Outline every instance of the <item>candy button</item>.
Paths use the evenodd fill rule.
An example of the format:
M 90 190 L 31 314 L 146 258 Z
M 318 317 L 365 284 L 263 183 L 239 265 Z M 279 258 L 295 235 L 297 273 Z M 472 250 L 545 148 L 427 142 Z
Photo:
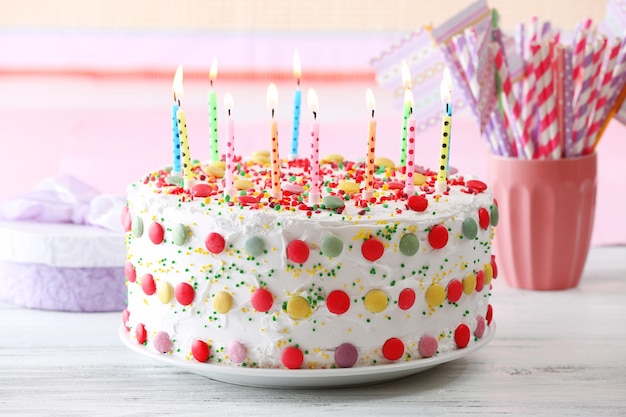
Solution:
M 133 265 L 129 260 L 125 264 L 125 275 L 129 282 L 134 283 L 136 280 L 136 271 Z
M 165 182 L 168 184 L 178 186 L 182 186 L 183 184 L 183 178 L 180 176 L 174 175 L 170 175 L 165 178 Z
M 427 198 L 423 195 L 413 195 L 408 198 L 407 203 L 408 207 L 413 211 L 422 212 L 426 210 L 428 206 L 428 202 Z
M 257 236 L 250 236 L 245 240 L 243 245 L 246 252 L 251 256 L 256 257 L 264 254 L 265 250 L 265 242 L 261 237 Z
M 448 239 L 448 231 L 444 226 L 440 225 L 435 225 L 429 233 L 428 237 L 429 243 L 433 249 L 440 249 L 446 246 Z
M 223 170 L 224 170 L 226 166 L 226 162 L 224 161 L 219 160 L 217 161 L 213 161 L 207 166 L 211 167 L 215 167 L 220 168 Z
M 412 256 L 416 254 L 419 249 L 419 241 L 417 237 L 412 233 L 408 233 L 403 235 L 399 243 L 399 249 L 402 254 L 406 256 Z
M 329 154 L 322 159 L 322 162 L 342 162 L 344 159 L 344 157 L 338 154 Z
M 173 243 L 179 246 L 180 246 L 184 245 L 187 239 L 187 231 L 186 226 L 180 223 L 177 223 L 172 226 L 172 239 Z
M 445 299 L 446 294 L 445 290 L 440 284 L 436 283 L 430 285 L 426 291 L 425 298 L 430 307 L 435 307 L 441 305 Z
M 269 165 L 270 161 L 269 154 L 268 156 L 262 155 L 258 155 L 254 156 L 255 155 L 251 156 L 251 161 L 260 165 Z
M 382 349 L 384 357 L 390 361 L 394 361 L 400 359 L 404 353 L 405 348 L 403 343 L 400 339 L 396 338 L 389 338 L 384 344 Z
M 488 324 L 490 325 L 492 321 L 493 313 L 493 309 L 490 303 L 487 308 L 487 311 L 485 316 L 487 323 Z
M 138 238 L 142 236 L 143 232 L 143 222 L 140 216 L 133 216 L 132 223 L 132 231 L 134 236 Z
M 139 344 L 143 344 L 146 343 L 147 339 L 147 332 L 144 325 L 140 322 L 135 329 L 135 333 L 136 339 Z
M 461 282 L 457 279 L 453 279 L 448 283 L 447 288 L 447 298 L 449 302 L 455 303 L 461 298 L 463 291 L 463 286 Z
M 172 299 L 174 294 L 174 291 L 171 285 L 167 282 L 160 282 L 157 286 L 157 291 L 156 289 L 158 299 L 161 303 L 165 304 L 169 303 Z
M 375 289 L 369 291 L 364 298 L 364 302 L 365 308 L 369 311 L 373 313 L 379 313 L 385 310 L 387 306 L 389 301 L 387 296 L 384 292 L 380 290 Z
M 400 293 L 398 299 L 398 307 L 402 310 L 407 310 L 411 308 L 414 304 L 416 297 L 415 291 L 410 288 L 404 288 Z
M 472 240 L 476 238 L 478 231 L 478 226 L 476 222 L 473 218 L 466 218 L 463 222 L 462 226 L 462 230 L 463 234 L 467 239 Z
M 413 178 L 414 176 L 414 185 L 419 186 L 425 184 L 426 180 L 426 176 L 423 175 L 423 174 L 416 172 L 415 172 Z
M 192 286 L 187 283 L 178 283 L 175 289 L 175 297 L 181 305 L 190 305 L 193 301 L 195 296 L 195 292 Z
M 478 338 L 482 338 L 484 334 L 486 326 L 485 323 L 485 319 L 480 315 L 479 314 L 476 318 L 476 327 L 474 331 L 474 335 Z
M 128 309 L 124 309 L 122 312 L 122 322 L 126 330 L 126 331 L 130 331 L 130 329 L 128 325 L 128 322 L 130 317 L 130 313 Z
M 335 209 L 344 207 L 345 203 L 344 203 L 343 199 L 340 198 L 336 196 L 325 196 L 322 201 L 325 207 L 329 209 Z
M 195 340 L 192 344 L 192 357 L 199 362 L 205 362 L 209 359 L 210 353 L 210 349 L 207 343 L 201 340 Z
M 251 204 L 255 204 L 259 202 L 259 200 L 257 197 L 246 195 L 242 196 L 237 196 L 237 200 L 240 204 L 245 205 Z
M 223 167 L 218 166 L 214 165 L 209 165 L 204 168 L 205 173 L 210 176 L 217 177 L 215 178 L 220 178 L 224 177 L 225 172 Z
M 432 336 L 428 335 L 423 335 L 420 339 L 418 343 L 418 351 L 422 357 L 427 358 L 434 356 L 436 354 L 438 347 L 438 342 L 436 338 Z
M 491 283 L 493 276 L 493 270 L 492 265 L 491 263 L 487 263 L 483 265 L 485 285 L 489 285 Z
M 492 254 L 491 257 L 491 261 L 490 263 L 492 267 L 492 273 L 493 279 L 496 279 L 498 276 L 498 270 L 495 255 Z
M 309 316 L 311 312 L 311 309 L 309 305 L 307 300 L 303 297 L 299 296 L 294 296 L 289 299 L 287 306 L 287 313 L 292 319 L 296 320 L 305 318 Z
M 300 368 L 304 360 L 304 356 L 302 352 L 296 347 L 292 346 L 285 348 L 281 355 L 281 361 L 286 368 L 291 369 L 296 369 Z
M 270 151 L 268 150 L 256 150 L 252 152 L 251 156 L 254 157 L 262 157 L 269 158 L 270 156 Z
M 215 190 L 210 184 L 203 183 L 200 183 L 193 185 L 191 189 L 191 195 L 197 197 L 202 198 L 211 196 Z
M 321 246 L 322 252 L 324 255 L 332 258 L 340 255 L 343 249 L 343 241 L 338 237 L 334 235 L 327 235 L 322 239 Z
M 131 216 L 128 207 L 126 205 L 122 208 L 120 216 L 121 224 L 123 228 L 124 232 L 129 232 L 131 229 Z
M 348 295 L 344 291 L 338 290 L 333 290 L 328 296 L 326 300 L 326 304 L 328 309 L 331 313 L 339 315 L 347 312 L 350 306 L 350 299 Z
M 254 183 L 251 181 L 247 179 L 238 179 L 234 181 L 234 187 L 239 190 L 246 190 L 250 189 L 254 187 Z
M 228 344 L 226 351 L 229 358 L 235 363 L 243 363 L 246 358 L 247 350 L 245 346 L 241 343 L 237 341 L 233 341 Z
M 232 307 L 233 303 L 233 299 L 230 293 L 224 291 L 220 291 L 215 294 L 212 299 L 212 304 L 213 308 L 217 313 L 221 314 L 225 314 L 229 312 Z
M 479 218 L 479 224 L 481 228 L 485 230 L 489 227 L 490 223 L 490 219 L 489 212 L 483 207 L 481 207 L 478 212 Z
M 157 244 L 157 245 L 163 242 L 164 236 L 164 230 L 161 224 L 157 223 L 158 222 L 153 222 L 149 227 L 149 237 L 153 244 Z
M 464 324 L 460 324 L 455 330 L 454 335 L 454 339 L 456 344 L 458 348 L 465 348 L 469 343 L 471 335 L 470 330 L 468 326 Z
M 151 295 L 155 293 L 156 291 L 156 285 L 153 276 L 150 274 L 146 274 L 142 276 L 141 281 L 141 287 L 143 291 L 146 295 Z
M 361 247 L 361 251 L 364 258 L 368 260 L 373 262 L 382 257 L 384 250 L 384 245 L 379 241 L 375 238 L 370 238 L 363 242 Z
M 485 275 L 483 271 L 484 270 L 479 270 L 476 274 L 476 286 L 475 288 L 476 292 L 480 292 L 483 290 L 485 283 Z
M 263 288 L 258 288 L 252 293 L 251 298 L 251 304 L 254 309 L 260 312 L 265 312 L 269 311 L 273 304 L 273 297 L 271 293 L 267 290 Z
M 356 182 L 352 181 L 342 180 L 338 185 L 338 189 L 348 194 L 352 194 L 358 192 L 360 189 L 359 185 Z
M 286 182 L 282 184 L 282 187 L 283 191 L 286 191 L 292 194 L 300 194 L 304 191 L 303 187 L 297 184 Z
M 155 349 L 159 352 L 164 354 L 169 352 L 172 348 L 173 344 L 170 339 L 168 333 L 164 331 L 158 331 L 153 340 L 153 345 Z
M 494 204 L 490 206 L 490 211 L 491 225 L 495 227 L 498 224 L 499 220 L 499 210 L 497 205 L 495 204 Z
M 213 233 L 209 233 L 205 239 L 205 245 L 209 252 L 215 254 L 219 254 L 224 250 L 225 246 L 225 240 L 223 236 L 215 232 L 211 232 Z
M 487 189 L 487 185 L 483 182 L 478 180 L 470 180 L 466 182 L 466 186 L 471 189 L 476 191 L 481 192 Z
M 469 295 L 473 293 L 476 287 L 476 276 L 472 273 L 471 273 L 464 277 L 462 282 L 463 288 L 463 292 L 467 295 Z
M 353 366 L 357 362 L 358 358 L 358 352 L 357 348 L 353 345 L 349 343 L 344 343 L 336 348 L 334 356 L 335 363 L 342 368 L 349 368 Z
M 287 255 L 288 259 L 295 263 L 302 264 L 306 262 L 309 256 L 309 249 L 308 245 L 304 241 L 296 239 L 296 240 L 291 241 L 287 247 Z
M 392 190 L 396 190 L 403 189 L 405 185 L 403 182 L 397 181 L 390 181 L 385 184 L 387 185 L 388 189 Z
M 374 164 L 379 167 L 383 167 L 387 169 L 392 169 L 395 167 L 395 163 L 390 159 L 385 157 L 375 157 Z

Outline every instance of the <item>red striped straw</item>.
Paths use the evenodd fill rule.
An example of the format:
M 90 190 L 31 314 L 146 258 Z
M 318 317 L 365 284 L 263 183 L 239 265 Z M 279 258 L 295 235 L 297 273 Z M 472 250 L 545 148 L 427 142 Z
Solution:
M 603 110 L 606 104 L 610 91 L 611 83 L 613 76 L 613 71 L 616 65 L 618 56 L 621 46 L 621 40 L 617 37 L 612 43 L 609 53 L 605 55 L 605 59 L 602 65 L 599 87 L 599 91 L 595 105 L 592 110 L 593 114 L 590 118 L 586 138 L 586 143 L 582 153 L 589 153 L 592 149 L 598 132 L 602 123 L 602 119 L 604 114 Z
M 563 150 L 565 139 L 564 141 L 565 133 L 565 53 L 563 45 L 556 45 L 555 50 L 555 59 L 553 63 L 553 71 L 555 75 L 556 99 L 557 114 L 559 147 Z
M 576 30 L 574 39 L 573 62 L 573 79 L 576 84 L 583 70 L 582 66 L 585 54 L 585 50 L 587 43 L 587 31 L 582 26 Z
M 534 55 L 535 59 L 535 75 L 537 79 L 538 96 L 539 130 L 537 156 L 550 158 L 552 159 L 560 157 L 560 149 L 558 149 L 557 119 L 551 63 L 550 48 L 549 44 L 534 44 L 530 46 L 533 51 L 538 50 Z
M 512 84 L 508 67 L 504 61 L 504 56 L 503 51 L 499 43 L 495 42 L 491 42 L 489 46 L 495 59 L 496 70 L 500 78 L 502 88 L 502 92 L 505 98 L 504 103 L 510 116 L 508 120 L 514 135 L 514 139 L 517 144 L 517 148 L 524 152 L 520 155 L 525 157 L 531 160 L 534 152 L 534 147 L 532 143 L 524 133 L 524 128 L 521 116 L 521 107 L 513 91 Z
M 581 64 L 582 74 L 579 78 L 583 82 L 577 83 L 575 79 L 574 108 L 574 121 L 572 137 L 572 147 L 567 156 L 578 156 L 582 150 L 582 143 L 579 143 L 582 136 L 582 132 L 585 128 L 586 114 L 588 110 L 587 104 L 591 93 L 591 80 L 593 69 L 594 46 L 591 44 L 587 44 L 583 63 Z

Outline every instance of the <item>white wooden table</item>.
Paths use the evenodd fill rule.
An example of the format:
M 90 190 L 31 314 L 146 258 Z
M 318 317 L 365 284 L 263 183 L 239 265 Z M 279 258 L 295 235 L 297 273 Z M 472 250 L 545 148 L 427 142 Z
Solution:
M 581 285 L 576 289 L 557 292 L 536 292 L 511 289 L 502 279 L 496 280 L 492 300 L 497 330 L 495 338 L 484 348 L 463 358 L 401 380 L 363 387 L 326 390 L 273 390 L 230 385 L 185 372 L 130 351 L 118 339 L 120 313 L 88 314 L 35 311 L 0 303 L 0 415 L 21 416 L 33 415 L 60 416 L 143 416 L 172 415 L 255 416 L 296 415 L 300 416 L 473 415 L 552 415 L 575 416 L 626 415 L 626 247 L 592 248 Z

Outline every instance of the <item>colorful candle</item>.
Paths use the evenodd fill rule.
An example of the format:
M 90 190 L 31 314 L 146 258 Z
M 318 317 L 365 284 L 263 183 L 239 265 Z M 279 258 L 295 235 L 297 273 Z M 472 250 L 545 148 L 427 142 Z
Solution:
M 211 162 L 219 161 L 218 125 L 217 122 L 217 105 L 216 94 L 213 88 L 214 82 L 217 76 L 217 59 L 214 58 L 211 64 L 209 76 L 210 84 L 210 90 L 208 94 L 209 116 L 210 138 L 210 152 L 211 156 L 210 158 Z
M 375 108 L 375 99 L 372 90 L 368 88 L 366 92 L 366 103 L 367 107 L 371 112 L 371 118 L 368 127 L 368 145 L 366 161 L 365 183 L 365 189 L 363 192 L 363 199 L 367 201 L 371 200 L 373 196 L 373 191 L 375 167 L 375 147 L 376 131 Z
M 411 108 L 407 104 L 405 99 L 403 110 L 403 119 L 402 132 L 401 145 L 400 162 L 400 166 L 404 166 L 406 163 L 407 135 L 407 122 L 410 115 Z M 401 69 L 404 91 L 412 91 L 412 84 L 410 70 L 407 62 L 403 59 Z
M 267 89 L 267 103 L 268 107 L 271 111 L 270 134 L 271 142 L 271 152 L 270 156 L 271 160 L 271 181 L 272 185 L 271 196 L 276 199 L 282 199 L 282 193 L 280 181 L 280 165 L 279 154 L 278 131 L 277 123 L 275 119 L 275 111 L 277 107 L 278 95 L 276 86 L 272 83 L 270 83 Z
M 233 98 L 230 93 L 226 93 L 224 99 L 224 103 L 227 113 L 227 117 L 225 129 L 227 144 L 225 171 L 225 194 L 232 198 L 235 194 L 234 179 L 235 164 L 234 161 L 234 144 L 235 140 L 234 135 L 234 121 L 231 114 L 233 107 Z
M 311 142 L 310 165 L 310 169 L 311 183 L 309 193 L 309 205 L 312 206 L 319 203 L 320 195 L 320 185 L 319 174 L 320 170 L 319 159 L 319 124 L 317 120 L 317 115 L 319 107 L 317 94 L 314 89 L 309 88 L 307 95 L 308 109 L 313 113 L 313 120 L 311 126 Z
M 442 120 L 442 130 L 439 165 L 437 179 L 435 185 L 435 190 L 438 194 L 447 191 L 447 176 L 449 168 L 449 156 L 451 129 L 452 107 L 451 91 L 452 87 L 452 83 L 449 70 L 445 68 L 442 82 L 440 88 L 441 97 L 444 108 Z
M 292 140 L 292 144 L 290 158 L 292 160 L 296 159 L 298 155 L 299 139 L 300 114 L 301 102 L 301 91 L 300 87 L 301 73 L 301 67 L 299 54 L 297 50 L 295 50 L 293 58 L 293 67 L 294 73 L 297 83 L 294 95 L 293 125 Z
M 412 110 L 414 101 L 412 91 L 409 89 L 405 91 L 405 107 L 409 108 L 409 117 L 407 123 L 408 134 L 407 137 L 407 148 L 405 157 L 406 161 L 405 172 L 405 183 L 404 192 L 409 196 L 414 193 L 414 173 L 415 169 L 414 165 L 415 151 L 416 120 Z
M 185 189 L 189 189 L 192 185 L 193 179 L 191 162 L 186 122 L 186 116 L 184 111 L 180 105 L 180 100 L 183 95 L 183 74 L 182 67 L 179 67 L 180 72 L 177 71 L 174 81 L 174 94 L 179 102 L 179 107 L 176 113 L 178 130 L 178 134 L 180 139 L 180 145 L 182 164 L 183 186 Z
M 181 79 L 180 83 L 182 87 L 182 77 L 183 73 L 182 66 L 179 66 L 176 71 L 173 83 L 174 97 L 174 103 L 172 106 L 172 116 L 173 138 L 173 164 L 171 174 L 173 176 L 178 176 L 181 174 L 180 147 L 180 140 L 178 128 L 178 123 L 177 112 L 179 109 L 179 98 L 176 94 L 175 88 L 178 78 Z

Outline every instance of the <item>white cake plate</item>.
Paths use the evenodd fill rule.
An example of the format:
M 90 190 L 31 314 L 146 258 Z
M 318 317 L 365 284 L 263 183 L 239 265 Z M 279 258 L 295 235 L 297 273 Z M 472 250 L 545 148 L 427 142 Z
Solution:
M 442 353 L 433 357 L 398 363 L 363 367 L 322 369 L 298 369 L 294 370 L 284 369 L 250 368 L 202 363 L 191 361 L 175 359 L 170 356 L 148 351 L 144 345 L 140 345 L 130 339 L 129 334 L 122 325 L 119 330 L 119 336 L 123 343 L 133 351 L 176 367 L 211 379 L 232 384 L 256 387 L 284 389 L 316 389 L 365 385 L 390 381 L 422 372 L 444 363 L 450 362 L 464 357 L 480 349 L 490 342 L 495 334 L 495 322 L 492 322 L 482 338 L 465 348 Z

